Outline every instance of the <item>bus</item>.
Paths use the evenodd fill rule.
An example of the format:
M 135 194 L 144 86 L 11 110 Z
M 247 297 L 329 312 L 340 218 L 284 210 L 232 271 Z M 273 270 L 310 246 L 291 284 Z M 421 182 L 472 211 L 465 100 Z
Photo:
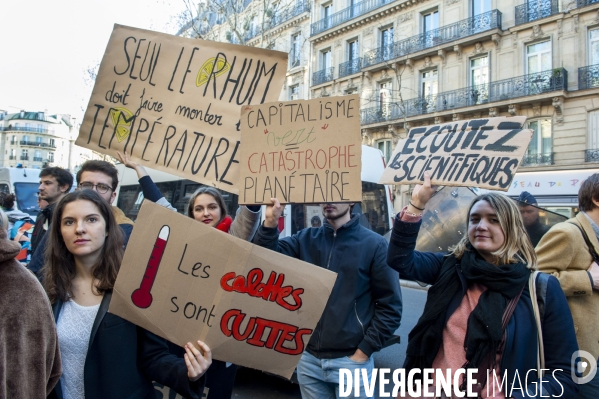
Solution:
M 386 165 L 381 151 L 372 147 L 362 145 L 362 168 L 361 172 L 362 188 L 362 201 L 354 205 L 353 213 L 360 214 L 361 224 L 381 235 L 385 235 L 392 227 L 392 212 L 393 208 L 390 187 L 377 183 L 384 170 Z M 149 174 L 165 198 L 176 208 L 178 212 L 185 215 L 189 198 L 202 184 L 191 180 L 183 179 L 177 176 L 161 171 L 146 168 Z M 289 236 L 306 227 L 317 227 L 323 224 L 323 217 L 320 208 L 317 204 L 291 204 L 286 206 L 285 211 L 279 222 L 280 237 Z M 117 189 L 116 205 L 131 219 L 135 221 L 143 200 L 143 195 L 135 171 L 127 168 L 122 164 L 116 164 L 119 174 L 119 185 Z M 238 196 L 221 190 L 227 209 L 227 214 L 234 215 L 238 207 Z

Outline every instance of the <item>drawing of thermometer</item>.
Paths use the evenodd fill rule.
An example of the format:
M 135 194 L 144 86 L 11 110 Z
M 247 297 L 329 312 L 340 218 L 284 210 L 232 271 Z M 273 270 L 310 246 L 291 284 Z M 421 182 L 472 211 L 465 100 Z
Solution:
M 170 231 L 169 227 L 165 225 L 161 229 L 156 240 L 141 283 L 140 287 L 133 292 L 131 298 L 133 303 L 138 307 L 144 309 L 149 307 L 153 300 L 151 293 L 151 289 L 155 280 L 162 257 L 164 253 Z

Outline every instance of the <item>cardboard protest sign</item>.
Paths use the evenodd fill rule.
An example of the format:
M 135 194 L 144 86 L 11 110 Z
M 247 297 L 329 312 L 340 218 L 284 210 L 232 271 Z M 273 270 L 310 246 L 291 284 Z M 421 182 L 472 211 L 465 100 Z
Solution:
M 270 197 L 276 197 L 283 203 L 358 202 L 362 200 L 361 185 L 361 146 L 359 100 L 358 94 L 349 96 L 267 103 L 259 105 L 243 106 L 241 113 L 242 146 L 241 157 L 239 203 L 244 204 L 270 203 Z
M 336 279 L 336 273 L 254 245 L 150 202 L 144 201 L 126 251 L 113 292 L 109 311 L 122 317 L 180 346 L 199 339 L 207 343 L 212 350 L 213 358 L 269 372 L 290 378 L 297 363 L 324 309 Z
M 526 116 L 501 117 L 450 122 L 428 126 L 412 128 L 407 138 L 399 141 L 390 161 L 379 182 L 381 184 L 415 184 L 424 182 L 424 172 L 428 170 L 433 184 L 451 186 L 472 186 L 496 190 L 507 191 L 532 137 L 532 130 L 523 128 Z
M 279 97 L 287 67 L 287 53 L 244 46 L 179 37 L 151 31 L 115 25 L 100 66 L 91 98 L 75 144 L 116 157 L 116 151 L 129 151 L 133 160 L 143 165 L 236 193 L 239 174 L 239 148 L 240 142 L 239 119 L 240 106 L 274 101 Z

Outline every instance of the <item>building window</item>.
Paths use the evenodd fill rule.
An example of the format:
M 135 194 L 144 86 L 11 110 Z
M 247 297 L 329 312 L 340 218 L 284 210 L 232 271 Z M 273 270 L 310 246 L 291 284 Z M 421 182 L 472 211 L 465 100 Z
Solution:
M 524 161 L 524 164 L 553 164 L 552 141 L 552 126 L 551 119 L 542 119 L 540 120 L 531 121 L 527 124 L 529 129 L 533 130 L 533 137 L 528 147 Z
M 53 161 L 54 163 L 54 153 L 49 153 L 48 156 L 48 162 L 52 163 Z
M 594 110 L 596 111 L 589 112 L 587 121 L 588 125 L 588 138 L 587 143 L 586 162 L 599 162 L 599 110 Z
M 27 135 L 26 135 L 24 137 L 23 135 L 23 140 L 26 144 L 29 140 Z
M 527 74 L 531 74 L 550 70 L 552 67 L 552 62 L 551 43 L 548 39 L 547 41 L 527 45 L 526 50 L 526 66 Z
M 438 9 L 430 12 L 422 14 L 422 33 L 425 34 L 424 40 L 425 42 L 425 46 L 428 47 L 434 46 L 438 44 L 440 38 L 438 36 L 438 31 L 436 31 L 439 27 L 439 16 Z
M 379 83 L 379 105 L 381 114 L 386 118 L 390 116 L 392 97 L 391 92 L 392 94 L 392 84 L 393 83 L 390 81 Z
M 472 16 L 474 16 L 482 14 L 491 11 L 491 0 L 472 0 L 471 6 L 472 12 Z
M 390 140 L 379 140 L 381 141 L 377 141 L 377 148 L 383 153 L 384 157 L 386 163 L 388 163 L 391 157 L 393 148 L 392 147 L 392 141 Z
M 595 65 L 599 64 L 599 28 L 589 30 L 589 65 Z
M 301 61 L 301 32 L 291 36 L 291 49 L 289 57 L 290 67 L 291 68 L 299 66 Z
M 380 46 L 382 49 L 383 57 L 384 61 L 393 58 L 393 52 L 394 29 L 391 25 L 391 27 L 384 28 L 380 30 Z
M 358 59 L 359 57 L 359 44 L 358 39 L 353 39 L 355 40 L 348 41 L 347 50 L 347 60 L 349 61 L 353 61 Z
M 36 144 L 38 144 L 38 145 L 42 143 L 42 137 L 37 136 L 36 139 Z
M 489 68 L 488 65 L 488 56 L 486 55 L 482 57 L 478 57 L 470 60 L 470 84 L 472 92 L 471 93 L 471 105 L 480 104 L 488 99 Z
M 321 8 L 321 19 L 323 20 L 324 24 L 324 28 L 327 29 L 330 25 L 330 17 L 333 13 L 333 7 L 332 2 L 328 2 L 330 3 L 323 4 Z
M 332 54 L 330 49 L 326 49 L 321 52 L 321 70 L 327 69 L 331 68 L 332 62 Z
M 42 162 L 42 158 L 41 151 L 37 150 L 36 150 L 34 154 L 34 158 L 33 161 L 38 162 Z
M 294 85 L 289 87 L 289 100 L 292 101 L 299 99 L 299 85 Z
M 21 160 L 27 160 L 28 158 L 28 150 L 26 149 L 22 149 L 21 158 Z

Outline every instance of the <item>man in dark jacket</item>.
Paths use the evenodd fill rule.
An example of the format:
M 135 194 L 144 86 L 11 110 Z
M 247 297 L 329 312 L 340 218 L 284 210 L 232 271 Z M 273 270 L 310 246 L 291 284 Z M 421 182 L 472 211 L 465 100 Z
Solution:
M 386 263 L 387 243 L 383 237 L 361 226 L 359 215 L 350 215 L 351 203 L 321 204 L 325 222 L 321 227 L 304 229 L 289 237 L 278 239 L 278 221 L 283 209 L 278 201 L 273 198 L 273 206 L 267 207 L 265 223 L 260 227 L 253 241 L 256 244 L 336 272 L 338 276 L 324 311 L 297 367 L 299 385 L 304 399 L 335 397 L 335 391 L 339 389 L 339 369 L 357 369 L 367 369 L 370 382 L 374 364 L 372 354 L 380 349 L 399 327 L 402 307 L 398 273 L 392 270 Z M 362 378 L 360 384 L 360 398 L 366 398 Z
M 31 239 L 31 252 L 35 252 L 51 223 L 52 213 L 56 204 L 64 195 L 70 191 L 73 183 L 73 177 L 70 172 L 59 167 L 46 167 L 40 173 L 40 184 L 38 190 L 39 192 L 38 197 L 45 200 L 50 204 L 38 214 Z
M 546 232 L 548 231 L 550 227 L 541 223 L 539 216 L 539 209 L 537 206 L 537 201 L 533 195 L 526 191 L 523 191 L 518 198 L 518 206 L 526 229 L 533 247 L 536 247 L 538 243 Z

